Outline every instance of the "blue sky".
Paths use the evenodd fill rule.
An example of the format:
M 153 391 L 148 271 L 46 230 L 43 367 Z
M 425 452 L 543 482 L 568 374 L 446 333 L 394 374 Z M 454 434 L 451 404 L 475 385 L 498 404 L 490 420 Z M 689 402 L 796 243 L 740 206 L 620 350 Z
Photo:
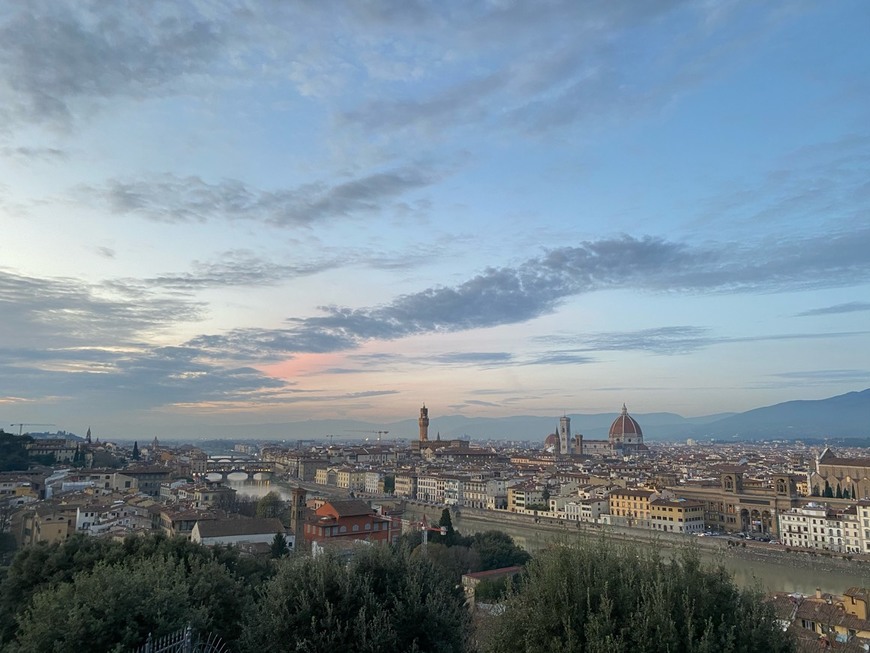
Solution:
M 106 437 L 187 432 L 193 425 L 274 422 L 336 417 L 385 422 L 414 415 L 424 400 L 435 415 L 494 416 L 618 411 L 624 401 L 632 412 L 673 411 L 687 416 L 741 410 L 797 398 L 821 398 L 870 386 L 870 46 L 866 38 L 870 7 L 866 2 L 508 2 L 98 2 L 9 3 L 0 8 L 0 413 L 6 422 L 47 422 L 77 432 L 95 424 Z

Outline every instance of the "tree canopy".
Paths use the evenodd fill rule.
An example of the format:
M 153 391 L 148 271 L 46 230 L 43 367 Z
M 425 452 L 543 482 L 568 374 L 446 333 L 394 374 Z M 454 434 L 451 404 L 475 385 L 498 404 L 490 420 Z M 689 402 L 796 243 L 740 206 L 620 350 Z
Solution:
M 437 651 L 445 653 L 466 651 L 469 634 L 470 618 L 461 589 L 425 557 L 412 556 L 405 548 L 361 547 L 346 565 L 337 557 L 328 553 L 315 557 L 291 557 L 280 560 L 276 575 L 263 589 L 249 617 L 241 642 L 243 651 L 272 650 L 276 642 L 295 642 L 290 648 L 311 653 L 354 650 L 371 653 L 401 651 Z
M 0 471 L 12 471 L 27 470 L 31 462 L 28 451 L 26 447 L 27 443 L 33 442 L 33 438 L 27 435 L 18 436 L 4 431 L 0 428 Z
M 237 638 L 243 607 L 253 599 L 254 588 L 271 573 L 269 566 L 252 558 L 243 558 L 235 549 L 207 548 L 179 538 L 170 539 L 163 536 L 129 538 L 122 543 L 79 535 L 61 543 L 27 547 L 18 553 L 0 586 L 0 650 L 60 650 L 42 646 L 53 636 L 69 643 L 69 651 L 110 650 L 116 645 L 131 647 L 142 643 L 150 631 L 156 636 L 180 627 L 177 618 L 186 619 L 229 640 Z M 171 614 L 163 611 L 164 602 L 176 596 L 175 592 L 183 592 L 189 600 L 178 604 Z M 141 612 L 126 603 L 120 591 L 142 600 Z M 140 626 L 118 625 L 127 618 L 125 611 L 141 620 Z M 79 638 L 80 635 L 102 643 L 92 645 Z
M 541 652 L 584 653 L 661 653 L 678 651 L 688 653 L 779 653 L 793 650 L 791 642 L 779 627 L 771 610 L 756 593 L 739 590 L 723 568 L 703 569 L 696 551 L 687 550 L 671 561 L 632 546 L 602 539 L 594 542 L 555 546 L 535 556 L 528 565 L 519 590 L 507 599 L 505 613 L 496 619 L 483 647 L 487 653 Z

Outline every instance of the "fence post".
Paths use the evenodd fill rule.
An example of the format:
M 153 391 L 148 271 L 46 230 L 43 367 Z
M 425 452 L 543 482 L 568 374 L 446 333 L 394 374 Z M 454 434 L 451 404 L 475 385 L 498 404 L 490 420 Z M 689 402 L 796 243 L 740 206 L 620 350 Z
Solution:
M 193 634 L 192 625 L 189 623 L 184 632 L 183 649 L 183 653 L 193 653 Z

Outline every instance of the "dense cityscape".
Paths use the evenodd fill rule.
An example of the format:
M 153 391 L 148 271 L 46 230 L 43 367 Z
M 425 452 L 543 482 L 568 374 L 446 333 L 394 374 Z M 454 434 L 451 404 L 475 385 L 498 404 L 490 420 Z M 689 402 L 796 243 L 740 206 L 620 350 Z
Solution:
M 396 545 L 409 536 L 436 543 L 445 536 L 447 523 L 466 523 L 481 531 L 532 529 L 541 534 L 536 547 L 549 547 L 561 537 L 594 538 L 603 535 L 668 548 L 691 542 L 702 549 L 783 568 L 816 564 L 831 578 L 815 592 L 796 593 L 768 585 L 765 589 L 780 618 L 804 638 L 827 637 L 834 641 L 870 644 L 866 588 L 834 586 L 844 571 L 858 579 L 870 577 L 870 461 L 861 448 L 809 447 L 800 442 L 646 443 L 641 424 L 623 407 L 604 440 L 591 440 L 572 432 L 570 417 L 557 418 L 553 432 L 524 443 L 431 438 L 429 408 L 420 407 L 417 438 L 399 443 L 386 440 L 387 432 L 373 430 L 371 442 L 336 442 L 334 437 L 290 442 L 212 441 L 200 445 L 102 441 L 89 430 L 84 438 L 62 434 L 4 434 L 7 453 L 17 444 L 25 459 L 9 458 L 0 477 L 0 514 L 7 558 L 14 549 L 63 543 L 76 535 L 115 540 L 159 534 L 209 547 L 231 546 L 249 557 L 270 558 L 277 551 L 315 557 L 325 553 L 351 558 L 361 546 Z M 475 601 L 475 589 L 483 580 L 517 572 L 519 567 L 474 570 L 472 564 L 461 577 L 470 610 L 490 609 L 488 602 Z M 836 605 L 838 609 L 819 612 L 819 605 Z

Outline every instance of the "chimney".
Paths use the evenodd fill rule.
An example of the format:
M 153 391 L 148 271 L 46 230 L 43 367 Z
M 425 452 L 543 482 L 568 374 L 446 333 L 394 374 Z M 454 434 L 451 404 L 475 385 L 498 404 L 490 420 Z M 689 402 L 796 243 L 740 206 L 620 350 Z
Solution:
M 815 595 L 817 599 L 821 599 L 822 597 L 822 593 L 820 588 L 818 587 L 817 586 Z

